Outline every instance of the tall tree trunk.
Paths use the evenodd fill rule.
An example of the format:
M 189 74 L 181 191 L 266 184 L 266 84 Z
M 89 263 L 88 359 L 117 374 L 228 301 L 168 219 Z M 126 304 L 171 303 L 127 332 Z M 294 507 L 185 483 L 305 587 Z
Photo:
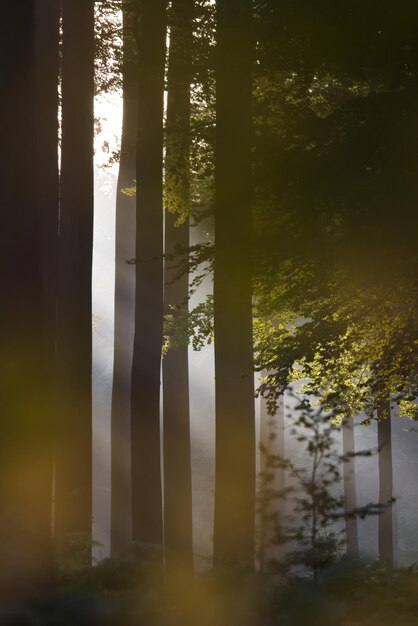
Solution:
M 0 84 L 1 88 L 0 119 L 1 150 L 0 163 L 1 189 L 1 240 L 0 287 L 3 298 L 0 313 L 0 341 L 1 349 L 0 372 L 1 421 L 0 458 L 0 555 L 2 566 L 0 574 L 0 594 L 1 602 L 37 589 L 48 582 L 51 564 L 51 508 L 52 446 L 50 416 L 47 393 L 49 369 L 45 324 L 45 284 L 43 274 L 43 227 L 44 209 L 36 179 L 39 168 L 39 159 L 44 153 L 37 142 L 36 126 L 42 118 L 39 111 L 39 93 L 36 84 L 43 60 L 38 49 L 36 3 L 32 0 L 6 0 L 2 5 L 0 29 Z
M 62 136 L 60 230 L 60 280 L 58 314 L 59 335 L 58 340 L 58 360 L 60 391 L 60 406 L 55 467 L 56 503 L 55 529 L 58 537 L 71 533 L 85 533 L 87 539 L 91 536 L 92 508 L 92 326 L 91 291 L 93 228 L 93 107 L 94 83 L 94 0 L 63 0 L 62 95 Z
M 59 132 L 58 114 L 59 102 L 58 89 L 60 66 L 59 52 L 61 4 L 55 0 L 36 0 L 36 144 L 35 172 L 41 224 L 43 289 L 43 313 L 45 392 L 44 414 L 48 424 L 49 440 L 49 447 L 46 451 L 44 460 L 45 490 L 45 505 L 48 511 L 48 533 L 52 539 L 53 523 L 52 481 L 54 456 L 53 439 L 53 425 L 57 414 L 58 406 L 56 367 L 57 311 L 59 252 L 58 230 L 59 226 L 59 169 L 58 154 Z
M 190 185 L 189 179 L 190 161 L 190 89 L 192 66 L 192 15 L 194 4 L 193 0 L 173 0 L 171 10 L 166 136 L 165 185 L 165 275 L 164 308 L 166 314 L 170 312 L 170 306 L 174 306 L 179 311 L 187 311 L 188 301 L 188 271 L 184 272 L 180 278 L 176 277 L 179 263 L 186 261 L 189 237 Z M 165 562 L 166 567 L 176 572 L 179 568 L 191 573 L 193 566 L 192 504 L 189 396 L 188 345 L 168 351 L 163 360 L 163 431 L 164 453 L 164 528 Z
M 274 416 L 269 414 L 266 400 L 261 396 L 260 403 L 260 444 L 262 448 L 260 459 L 260 470 L 261 474 L 262 498 L 260 516 L 259 566 L 261 571 L 268 571 L 269 564 L 279 561 L 283 555 L 283 530 L 285 507 L 284 491 L 286 484 L 286 474 L 284 468 L 277 467 L 277 461 L 285 459 L 284 414 L 284 396 L 279 399 L 277 411 Z M 282 492 L 282 497 L 276 497 L 277 492 Z
M 345 520 L 347 554 L 351 556 L 359 556 L 358 526 L 356 517 L 350 519 L 349 515 L 357 506 L 355 467 L 355 458 L 348 455 L 355 453 L 354 428 L 353 418 L 346 418 L 343 423 L 342 428 L 343 450 L 343 454 L 347 459 L 344 463 L 343 471 L 344 483 L 344 500 L 345 512 L 347 516 Z
M 160 437 L 160 377 L 163 322 L 163 208 L 162 197 L 163 107 L 166 25 L 166 0 L 140 0 L 138 5 L 140 20 L 138 39 L 138 87 L 139 91 L 137 149 L 136 238 L 136 275 L 135 328 L 131 388 L 132 509 L 132 527 L 133 539 L 152 544 L 162 544 L 162 503 Z
M 135 258 L 135 197 L 124 194 L 123 189 L 133 186 L 136 174 L 136 140 L 138 101 L 137 80 L 136 35 L 138 24 L 138 14 L 130 0 L 124 0 L 123 7 L 123 118 L 120 162 L 117 189 L 116 215 L 115 276 L 114 366 L 113 371 L 111 444 L 111 555 L 116 557 L 129 542 L 132 530 L 131 525 L 130 421 L 131 414 L 130 387 L 132 364 L 132 347 L 134 330 L 135 280 L 135 269 L 127 262 Z
M 51 393 L 55 394 L 55 356 L 58 271 L 59 184 L 58 145 L 58 114 L 59 100 L 58 95 L 60 4 L 57 0 L 36 0 L 36 48 L 37 70 L 36 77 L 37 147 L 36 174 L 37 194 L 41 214 L 43 238 L 42 244 L 43 252 L 43 272 L 45 279 L 45 308 L 48 351 L 48 363 L 53 366 L 50 375 Z
M 252 0 L 217 0 L 217 95 L 215 239 L 214 312 L 215 346 L 216 440 L 214 539 L 214 566 L 243 565 L 254 567 L 255 486 L 255 441 L 251 287 L 251 112 Z
M 393 533 L 393 507 L 389 504 L 393 497 L 393 478 L 392 455 L 391 428 L 391 410 L 390 403 L 388 400 L 381 408 L 378 412 L 378 419 L 377 426 L 378 434 L 379 478 L 379 503 L 389 505 L 379 516 L 378 547 L 379 558 L 385 562 L 388 566 L 393 566 L 394 558 Z

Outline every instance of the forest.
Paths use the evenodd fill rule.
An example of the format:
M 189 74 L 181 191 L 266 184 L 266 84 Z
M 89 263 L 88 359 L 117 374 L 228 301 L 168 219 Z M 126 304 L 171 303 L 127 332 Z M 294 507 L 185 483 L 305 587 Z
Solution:
M 0 24 L 1 193 L 0 426 L 0 626 L 384 626 L 417 624 L 418 587 L 418 438 L 418 36 L 418 3 L 412 0 L 202 0 L 3 0 Z

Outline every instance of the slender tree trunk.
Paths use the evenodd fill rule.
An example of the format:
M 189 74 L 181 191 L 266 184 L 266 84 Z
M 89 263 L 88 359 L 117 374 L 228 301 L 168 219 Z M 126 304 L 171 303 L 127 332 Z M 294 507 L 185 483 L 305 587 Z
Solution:
M 379 502 L 382 504 L 388 504 L 393 497 L 393 478 L 392 455 L 391 428 L 391 411 L 389 400 L 378 412 L 378 419 L 377 426 L 378 432 L 379 466 Z M 393 508 L 391 504 L 379 517 L 378 544 L 378 548 L 379 558 L 385 562 L 388 566 L 393 566 L 394 558 L 393 533 Z
M 39 95 L 36 82 L 42 62 L 38 47 L 36 3 L 31 0 L 6 0 L 2 5 L 0 28 L 0 85 L 2 96 L 0 104 L 0 134 L 1 140 L 0 173 L 2 184 L 1 207 L 0 284 L 2 303 L 0 310 L 0 342 L 1 348 L 0 373 L 1 423 L 0 456 L 0 555 L 2 566 L 0 574 L 0 600 L 12 602 L 14 597 L 39 590 L 39 586 L 47 584 L 51 570 L 51 456 L 52 444 L 48 393 L 49 355 L 46 345 L 45 314 L 46 294 L 43 273 L 43 208 L 36 179 L 39 159 L 43 153 L 38 144 L 36 127 L 40 120 Z
M 111 554 L 116 557 L 129 542 L 131 537 L 131 501 L 130 430 L 131 405 L 130 398 L 130 385 L 132 365 L 132 347 L 134 331 L 135 285 L 135 271 L 133 265 L 128 263 L 135 257 L 135 197 L 124 194 L 123 189 L 133 187 L 136 174 L 136 140 L 138 103 L 137 80 L 136 35 L 138 24 L 138 16 L 130 0 L 125 0 L 123 6 L 123 118 L 121 148 L 116 207 L 115 287 L 114 355 L 112 401 L 111 454 Z
M 56 505 L 55 526 L 58 538 L 68 533 L 85 533 L 87 539 L 91 536 L 92 508 L 92 326 L 91 291 L 93 228 L 93 107 L 94 85 L 94 0 L 63 0 L 62 95 L 62 145 L 60 203 L 60 282 L 58 312 L 59 335 L 58 340 L 58 360 L 60 391 L 60 407 L 55 465 Z
M 192 22 L 193 0 L 173 0 L 171 10 L 166 137 L 165 182 L 165 280 L 164 303 L 165 313 L 170 313 L 170 305 L 181 311 L 187 311 L 188 301 L 188 272 L 177 278 L 179 262 L 187 260 L 189 241 L 190 185 L 189 181 L 190 159 L 190 89 L 192 65 Z M 189 398 L 188 349 L 186 345 L 168 351 L 163 360 L 163 388 L 164 494 L 164 522 L 165 566 L 176 572 L 181 568 L 191 573 L 193 566 L 192 504 Z
M 284 412 L 285 411 L 283 395 L 279 401 L 278 409 L 274 417 L 268 413 L 267 404 L 264 398 L 260 398 L 260 443 L 263 451 L 260 458 L 261 483 L 266 491 L 261 496 L 266 499 L 262 504 L 263 509 L 260 521 L 260 544 L 259 548 L 260 560 L 259 566 L 261 571 L 268 570 L 269 563 L 278 561 L 283 555 L 283 527 L 285 511 L 285 497 L 275 497 L 276 492 L 284 492 L 286 481 L 285 469 L 276 467 L 272 459 L 285 459 Z M 271 475 L 272 480 L 268 479 Z
M 255 443 L 251 284 L 251 75 L 252 41 L 251 30 L 252 0 L 217 0 L 217 119 L 216 142 L 215 261 L 214 290 L 216 424 L 215 508 L 214 523 L 214 566 L 242 565 L 254 567 L 255 483 Z
M 36 47 L 37 69 L 36 79 L 37 143 L 37 159 L 35 164 L 36 172 L 37 196 L 39 201 L 43 231 L 43 271 L 45 279 L 45 306 L 47 337 L 50 364 L 54 365 L 55 359 L 57 290 L 58 280 L 58 263 L 59 177 L 58 154 L 58 113 L 59 43 L 60 3 L 55 0 L 36 0 Z M 51 372 L 51 390 L 55 388 L 55 366 Z
M 139 92 L 137 145 L 136 276 L 135 327 L 131 388 L 132 509 L 132 525 L 133 539 L 152 544 L 162 544 L 162 501 L 160 443 L 160 377 L 163 324 L 163 215 L 162 192 L 163 105 L 166 23 L 166 0 L 140 0 L 139 5 L 140 22 L 138 40 L 138 86 Z
M 349 459 L 344 462 L 343 472 L 344 480 L 344 503 L 346 516 L 349 515 L 357 506 L 355 466 L 355 457 L 349 458 L 349 455 L 355 452 L 354 429 L 353 418 L 346 418 L 343 423 L 342 427 L 343 449 L 343 455 Z M 355 557 L 359 556 L 358 527 L 357 518 L 346 517 L 345 523 L 346 527 L 346 536 L 347 554 Z
M 43 314 L 45 385 L 46 398 L 44 411 L 49 433 L 48 448 L 44 457 L 45 491 L 45 505 L 48 511 L 48 531 L 51 538 L 53 529 L 53 518 L 52 485 L 54 457 L 53 438 L 54 424 L 58 407 L 56 368 L 57 312 L 59 252 L 58 230 L 59 226 L 59 177 L 58 146 L 59 138 L 58 109 L 59 105 L 58 88 L 60 65 L 59 53 L 61 4 L 55 0 L 36 0 L 36 144 L 35 172 L 41 224 L 42 250 L 43 294 L 44 299 Z

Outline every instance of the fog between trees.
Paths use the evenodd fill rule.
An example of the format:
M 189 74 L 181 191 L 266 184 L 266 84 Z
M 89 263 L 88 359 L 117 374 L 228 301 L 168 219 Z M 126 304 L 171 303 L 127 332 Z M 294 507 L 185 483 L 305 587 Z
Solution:
M 278 588 L 287 612 L 286 588 L 302 589 L 306 581 L 321 594 L 332 568 L 359 567 L 357 576 L 402 576 L 392 567 L 415 562 L 416 495 L 413 489 L 417 384 L 416 181 L 417 7 L 407 0 L 401 9 L 389 3 L 316 3 L 251 0 L 105 0 L 24 0 L 4 3 L 1 42 L 3 176 L 2 359 L 3 436 L 1 440 L 0 529 L 4 570 L 0 580 L 1 598 L 24 602 L 69 584 L 81 571 L 87 583 L 133 590 L 142 579 L 156 595 L 145 612 L 174 601 L 193 613 L 186 590 L 198 571 L 212 571 L 215 587 L 224 575 L 241 580 L 237 588 L 223 587 L 225 606 L 233 607 L 236 592 L 248 617 L 253 609 L 243 599 L 248 581 L 256 581 L 251 597 L 259 601 L 258 583 L 265 575 Z M 123 116 L 113 138 L 104 132 L 98 103 L 107 97 L 118 101 Z M 361 555 L 377 560 L 375 565 L 362 565 Z M 131 600 L 121 601 L 131 617 Z

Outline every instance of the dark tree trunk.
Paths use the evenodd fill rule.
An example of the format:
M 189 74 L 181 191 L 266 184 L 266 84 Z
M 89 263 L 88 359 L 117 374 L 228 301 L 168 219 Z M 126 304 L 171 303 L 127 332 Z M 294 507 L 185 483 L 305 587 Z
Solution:
M 279 400 L 276 414 L 273 416 L 269 414 L 266 400 L 261 397 L 260 408 L 260 444 L 262 448 L 260 460 L 260 465 L 262 492 L 262 507 L 259 520 L 260 526 L 259 565 L 261 571 L 268 571 L 270 564 L 278 561 L 284 556 L 283 527 L 285 508 L 284 490 L 286 485 L 286 473 L 284 468 L 277 467 L 277 461 L 285 458 L 284 412 L 285 412 L 283 395 Z M 284 497 L 278 497 L 274 495 L 281 492 Z
M 86 533 L 86 539 L 91 536 L 92 508 L 92 326 L 91 291 L 93 228 L 93 107 L 94 85 L 94 0 L 63 0 L 62 95 L 62 146 L 60 203 L 60 265 L 58 317 L 59 334 L 58 341 L 58 364 L 60 392 L 60 405 L 55 466 L 56 504 L 55 528 L 58 537 L 71 533 Z
M 37 33 L 36 4 L 33 0 L 3 1 L 0 28 L 0 87 L 2 95 L 0 106 L 0 126 L 1 148 L 0 154 L 1 198 L 1 241 L 0 286 L 2 297 L 0 312 L 0 341 L 1 349 L 0 372 L 1 422 L 0 459 L 0 555 L 2 566 L 0 574 L 0 592 L 1 602 L 37 589 L 48 582 L 51 570 L 51 504 L 52 442 L 47 379 L 50 369 L 45 322 L 46 298 L 43 257 L 44 207 L 35 176 L 41 171 L 40 160 L 45 153 L 37 141 L 37 126 L 42 118 L 39 109 L 39 94 L 36 84 L 44 60 L 37 46 Z M 50 75 L 44 81 L 49 83 Z
M 48 363 L 53 366 L 50 376 L 51 391 L 55 396 L 55 364 L 56 318 L 58 274 L 59 182 L 58 147 L 58 111 L 59 43 L 60 3 L 55 0 L 36 0 L 36 47 L 37 69 L 36 77 L 37 145 L 36 175 L 37 193 L 41 214 L 43 234 L 43 272 L 45 279 L 45 306 L 48 358 Z
M 348 455 L 355 453 L 354 428 L 353 418 L 346 418 L 342 425 L 343 454 L 346 458 L 343 469 L 344 483 L 344 503 L 346 515 L 349 515 L 357 506 L 355 467 L 355 458 Z M 359 556 L 358 527 L 357 518 L 346 517 L 345 521 L 346 531 L 346 540 L 347 554 L 351 556 Z
M 59 140 L 58 109 L 59 105 L 58 86 L 60 68 L 59 49 L 61 4 L 55 0 L 36 0 L 36 107 L 36 152 L 35 167 L 37 198 L 40 213 L 42 246 L 43 300 L 43 319 L 45 390 L 44 414 L 48 424 L 49 444 L 44 457 L 45 491 L 45 505 L 48 511 L 48 530 L 51 538 L 53 527 L 52 504 L 54 450 L 53 437 L 54 423 L 58 408 L 56 368 L 57 312 L 59 252 L 58 234 L 59 224 L 59 177 L 58 144 Z
M 164 309 L 166 314 L 170 312 L 170 306 L 174 306 L 179 311 L 187 311 L 188 301 L 188 274 L 186 270 L 178 279 L 179 264 L 187 260 L 189 241 L 190 185 L 189 181 L 190 159 L 190 90 L 192 63 L 192 24 L 193 0 L 173 0 L 171 10 L 170 43 L 168 73 L 165 176 L 165 274 Z M 188 360 L 188 345 L 168 351 L 163 360 L 163 409 L 164 473 L 164 528 L 165 562 L 166 567 L 176 572 L 180 569 L 190 573 L 193 568 L 193 556 L 190 433 Z
M 114 360 L 113 373 L 111 445 L 111 554 L 116 557 L 129 542 L 131 537 L 131 506 L 130 423 L 131 412 L 130 387 L 132 364 L 132 348 L 134 329 L 135 283 L 135 268 L 128 262 L 135 258 L 135 198 L 123 192 L 124 188 L 133 188 L 136 175 L 136 139 L 138 104 L 137 80 L 136 37 L 138 22 L 138 16 L 130 0 L 125 0 L 123 8 L 123 116 L 121 150 L 117 192 L 116 211 L 115 282 Z
M 378 418 L 377 427 L 378 431 L 379 469 L 379 503 L 389 505 L 379 517 L 378 544 L 378 548 L 379 558 L 384 561 L 387 565 L 392 566 L 394 561 L 393 530 L 393 506 L 389 504 L 393 497 L 393 478 L 392 455 L 391 428 L 391 411 L 389 400 L 378 412 Z
M 132 529 L 133 539 L 152 544 L 162 544 L 162 506 L 160 432 L 160 377 L 163 324 L 163 210 L 162 197 L 163 107 L 166 23 L 166 0 L 140 0 L 139 5 L 140 21 L 138 39 L 138 87 L 139 91 L 137 144 L 136 277 L 135 326 L 131 388 L 132 509 Z
M 252 49 L 251 24 L 252 0 L 217 0 L 217 116 L 216 149 L 215 257 L 214 296 L 216 422 L 216 460 L 214 538 L 214 566 L 247 565 L 252 568 L 254 563 L 255 477 L 255 443 L 251 287 L 251 67 Z

